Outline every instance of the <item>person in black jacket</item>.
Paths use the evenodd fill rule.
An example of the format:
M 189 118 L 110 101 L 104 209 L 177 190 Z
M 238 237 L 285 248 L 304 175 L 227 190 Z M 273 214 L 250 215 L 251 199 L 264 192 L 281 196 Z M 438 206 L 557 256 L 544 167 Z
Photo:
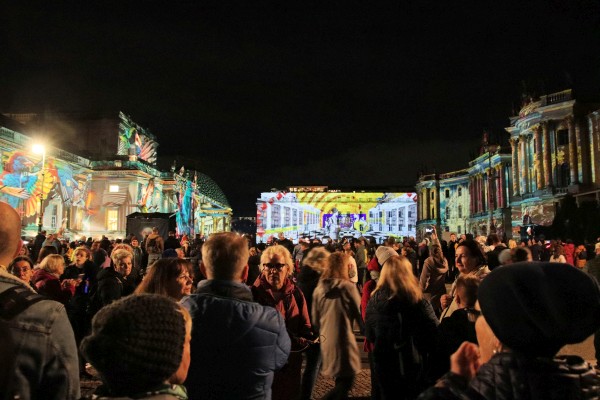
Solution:
M 379 384 L 379 392 L 382 399 L 414 399 L 422 389 L 424 364 L 429 352 L 435 347 L 438 321 L 430 303 L 424 299 L 418 282 L 413 273 L 411 264 L 405 257 L 396 255 L 388 258 L 381 270 L 380 277 L 367 305 L 366 314 L 366 339 L 374 344 L 373 355 L 374 372 Z
M 135 286 L 128 278 L 132 269 L 132 254 L 128 251 L 123 249 L 119 249 L 112 252 L 111 257 L 114 267 L 109 267 L 104 269 L 99 272 L 97 277 L 98 281 L 97 290 L 94 301 L 99 308 L 109 304 L 116 300 L 133 293 Z
M 476 332 L 479 346 L 465 341 L 452 356 L 450 372 L 420 396 L 419 400 L 438 399 L 482 399 L 486 400 L 503 399 L 595 399 L 600 397 L 600 379 L 590 364 L 576 356 L 555 356 L 564 345 L 578 343 L 584 340 L 600 327 L 600 286 L 596 280 L 568 264 L 533 262 L 522 262 L 500 267 L 491 272 L 480 284 L 478 296 L 478 307 L 482 314 L 476 322 Z

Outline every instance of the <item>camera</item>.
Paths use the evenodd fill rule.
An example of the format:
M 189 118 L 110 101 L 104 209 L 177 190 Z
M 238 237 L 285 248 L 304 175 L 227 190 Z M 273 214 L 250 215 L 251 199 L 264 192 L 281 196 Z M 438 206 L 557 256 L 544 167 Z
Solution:
M 426 228 L 425 231 L 426 233 L 430 233 L 434 231 L 433 230 L 432 228 Z

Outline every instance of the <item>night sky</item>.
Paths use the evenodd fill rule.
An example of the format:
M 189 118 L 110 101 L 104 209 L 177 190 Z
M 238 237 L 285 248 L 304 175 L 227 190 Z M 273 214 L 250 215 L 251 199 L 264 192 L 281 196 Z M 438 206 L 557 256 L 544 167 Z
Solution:
M 421 1 L 374 2 L 220 2 L 189 1 L 139 2 L 54 3 L 0 6 L 0 112 L 46 112 L 79 111 L 104 113 L 122 111 L 159 138 L 159 162 L 165 169 L 174 161 L 211 176 L 226 193 L 236 216 L 254 215 L 254 204 L 261 191 L 293 185 L 325 185 L 343 187 L 413 186 L 420 172 L 444 172 L 464 168 L 476 149 L 486 128 L 493 139 L 507 141 L 508 117 L 519 109 L 522 93 L 544 94 L 572 87 L 578 99 L 600 100 L 600 1 Z

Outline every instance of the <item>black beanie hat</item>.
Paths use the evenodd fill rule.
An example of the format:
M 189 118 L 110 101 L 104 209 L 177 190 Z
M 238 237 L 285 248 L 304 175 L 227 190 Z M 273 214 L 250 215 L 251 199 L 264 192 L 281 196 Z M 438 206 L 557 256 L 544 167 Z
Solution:
M 181 363 L 186 332 L 185 321 L 179 305 L 168 297 L 152 294 L 130 295 L 105 307 L 97 313 L 92 322 L 92 333 L 81 342 L 81 350 L 93 366 L 99 371 L 112 395 L 132 395 L 152 389 L 164 382 L 177 371 Z
M 496 268 L 480 284 L 478 297 L 483 315 L 494 333 L 501 343 L 515 351 L 529 355 L 549 357 L 555 355 L 565 344 L 580 343 L 600 328 L 600 288 L 596 280 L 574 267 L 566 264 L 538 262 L 522 262 Z

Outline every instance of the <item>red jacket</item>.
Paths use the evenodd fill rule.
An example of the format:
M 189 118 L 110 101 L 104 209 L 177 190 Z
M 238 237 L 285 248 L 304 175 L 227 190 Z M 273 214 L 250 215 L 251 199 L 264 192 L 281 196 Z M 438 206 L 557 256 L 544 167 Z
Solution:
M 71 289 L 62 287 L 59 278 L 52 274 L 42 269 L 39 269 L 34 272 L 32 282 L 39 294 L 40 294 L 52 300 L 54 300 L 66 305 L 72 297 Z

